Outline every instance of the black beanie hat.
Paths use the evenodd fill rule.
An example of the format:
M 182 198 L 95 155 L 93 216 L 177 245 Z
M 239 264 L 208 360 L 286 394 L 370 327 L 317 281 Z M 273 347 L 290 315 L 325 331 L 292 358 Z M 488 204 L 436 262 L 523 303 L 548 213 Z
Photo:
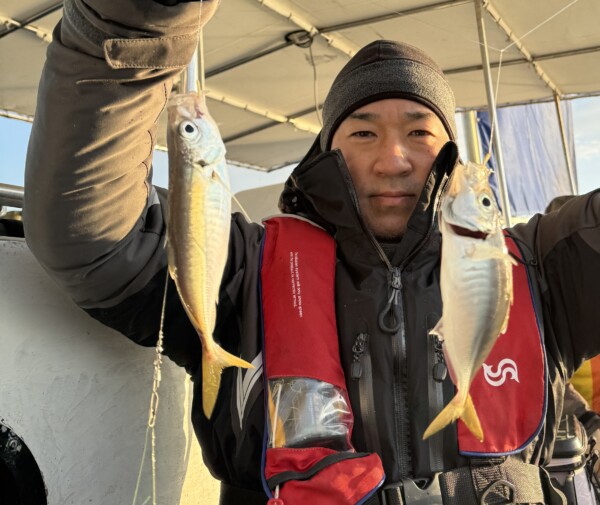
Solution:
M 404 98 L 418 102 L 428 107 L 439 117 L 452 141 L 456 139 L 455 110 L 455 101 L 453 92 L 438 65 L 423 51 L 409 44 L 386 40 L 379 40 L 369 44 L 356 53 L 342 69 L 335 79 L 323 105 L 323 127 L 320 134 L 320 144 L 323 151 L 330 149 L 332 136 L 342 121 L 355 110 L 371 102 L 388 98 Z

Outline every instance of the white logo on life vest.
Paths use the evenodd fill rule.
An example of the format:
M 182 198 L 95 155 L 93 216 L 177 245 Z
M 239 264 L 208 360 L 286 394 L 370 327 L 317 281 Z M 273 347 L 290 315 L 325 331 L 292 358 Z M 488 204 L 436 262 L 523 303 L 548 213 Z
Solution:
M 484 362 L 483 367 L 485 380 L 491 385 L 495 387 L 498 387 L 504 384 L 509 374 L 512 380 L 519 382 L 517 364 L 511 359 L 505 358 L 497 365 L 497 369 L 494 373 L 492 366 L 486 365 Z

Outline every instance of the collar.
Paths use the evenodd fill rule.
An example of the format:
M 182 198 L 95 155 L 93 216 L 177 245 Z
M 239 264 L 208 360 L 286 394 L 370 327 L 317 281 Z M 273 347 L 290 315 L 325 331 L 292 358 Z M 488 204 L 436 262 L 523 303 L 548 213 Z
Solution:
M 280 208 L 283 212 L 304 215 L 324 228 L 336 239 L 342 254 L 352 260 L 371 265 L 380 265 L 385 255 L 370 231 L 365 226 L 361 216 L 355 189 L 343 156 L 339 150 L 321 152 L 318 137 L 304 160 L 296 167 L 290 176 L 280 197 Z M 436 218 L 440 200 L 450 173 L 458 159 L 458 151 L 455 143 L 451 141 L 444 145 L 433 164 L 432 168 L 415 209 L 409 220 L 405 234 L 391 255 L 389 263 L 396 266 L 402 266 L 415 256 L 437 226 Z

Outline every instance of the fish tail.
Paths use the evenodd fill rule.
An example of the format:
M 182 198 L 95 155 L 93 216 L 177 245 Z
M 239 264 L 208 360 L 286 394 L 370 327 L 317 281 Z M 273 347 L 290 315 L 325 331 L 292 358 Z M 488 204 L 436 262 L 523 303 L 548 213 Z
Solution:
M 448 425 L 460 418 L 464 409 L 464 403 L 459 400 L 457 394 L 451 401 L 437 416 L 430 424 L 423 435 L 423 440 L 424 440 L 439 432 Z
M 214 408 L 219 390 L 221 379 L 222 370 L 231 366 L 235 366 L 243 368 L 255 368 L 250 363 L 229 353 L 216 344 L 211 350 L 211 353 L 203 352 L 202 359 L 203 400 L 203 410 L 206 417 L 210 418 Z
M 471 433 L 481 442 L 484 440 L 483 431 L 470 394 L 467 394 L 465 401 L 461 399 L 458 393 L 452 400 L 438 415 L 431 423 L 426 430 L 423 436 L 423 441 L 436 433 L 440 431 L 448 425 L 460 418 L 465 424 Z
M 478 439 L 481 442 L 483 442 L 484 438 L 482 427 L 470 394 L 467 395 L 464 412 L 460 417 L 474 437 Z

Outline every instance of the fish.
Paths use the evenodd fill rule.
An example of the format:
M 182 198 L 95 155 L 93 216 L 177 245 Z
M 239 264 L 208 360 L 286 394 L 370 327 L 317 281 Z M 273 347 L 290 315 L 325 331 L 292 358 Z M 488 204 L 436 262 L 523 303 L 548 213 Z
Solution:
M 227 259 L 231 217 L 231 195 L 225 155 L 226 151 L 216 123 L 209 113 L 203 95 L 195 92 L 184 94 L 177 94 L 170 99 L 167 109 L 168 117 L 167 134 L 169 169 L 167 240 L 168 270 L 175 284 L 183 306 L 192 324 L 199 335 L 202 347 L 203 412 L 207 418 L 211 417 L 217 398 L 223 369 L 231 366 L 254 368 L 250 363 L 224 350 L 214 341 L 213 334 L 215 328 L 219 289 Z
M 440 204 L 439 223 L 442 237 L 440 285 L 443 308 L 441 318 L 431 332 L 443 341 L 444 354 L 450 376 L 457 390 L 456 395 L 431 423 L 423 434 L 424 440 L 460 418 L 475 437 L 482 442 L 484 438 L 483 430 L 469 391 L 472 381 L 491 351 L 496 341 L 507 329 L 513 296 L 512 266 L 516 263 L 509 254 L 505 242 L 498 206 L 489 184 L 490 169 L 483 165 L 468 162 L 456 165 Z

